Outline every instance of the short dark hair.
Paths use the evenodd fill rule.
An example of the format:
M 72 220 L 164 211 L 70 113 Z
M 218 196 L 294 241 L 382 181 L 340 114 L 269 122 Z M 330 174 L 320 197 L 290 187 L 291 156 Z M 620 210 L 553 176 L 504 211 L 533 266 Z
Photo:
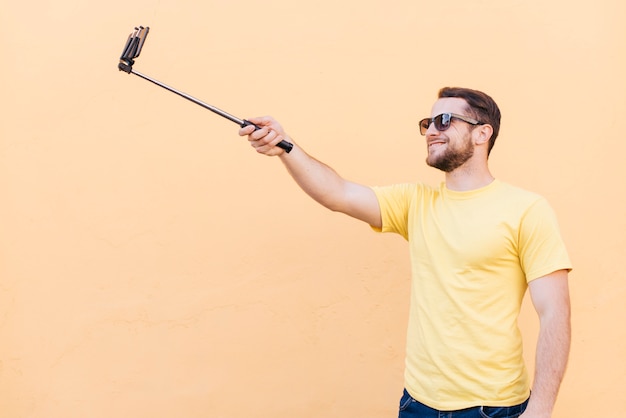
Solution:
M 449 97 L 456 98 L 461 98 L 465 100 L 469 107 L 468 109 L 471 114 L 467 116 L 473 117 L 483 123 L 491 125 L 493 129 L 493 133 L 489 141 L 488 152 L 489 154 L 494 145 L 500 129 L 501 114 L 499 108 L 493 99 L 488 95 L 480 91 L 466 88 L 454 87 L 444 87 L 439 90 L 438 98 L 445 98 Z

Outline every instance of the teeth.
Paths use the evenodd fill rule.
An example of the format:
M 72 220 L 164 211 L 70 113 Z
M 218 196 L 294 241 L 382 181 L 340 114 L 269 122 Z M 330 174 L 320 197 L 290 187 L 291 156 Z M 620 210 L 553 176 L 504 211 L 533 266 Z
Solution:
M 437 152 L 435 150 L 444 146 L 445 144 L 445 142 L 433 142 L 428 145 L 428 151 L 433 150 L 433 152 Z

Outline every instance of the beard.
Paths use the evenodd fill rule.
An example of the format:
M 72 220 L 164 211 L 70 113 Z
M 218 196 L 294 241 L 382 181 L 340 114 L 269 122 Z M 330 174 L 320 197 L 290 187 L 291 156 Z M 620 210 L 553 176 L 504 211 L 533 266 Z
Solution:
M 467 139 L 462 146 L 456 147 L 451 147 L 448 141 L 446 149 L 442 152 L 437 154 L 436 152 L 427 156 L 426 163 L 430 166 L 447 173 L 451 172 L 460 167 L 472 157 L 474 153 L 474 145 L 471 140 Z

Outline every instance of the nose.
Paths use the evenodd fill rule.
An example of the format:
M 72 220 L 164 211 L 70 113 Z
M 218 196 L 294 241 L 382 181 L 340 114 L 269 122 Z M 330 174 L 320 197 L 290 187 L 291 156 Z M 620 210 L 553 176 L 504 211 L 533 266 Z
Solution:
M 437 130 L 433 121 L 431 121 L 431 123 L 429 125 L 427 131 L 426 129 L 425 135 L 426 137 L 438 135 L 440 131 Z

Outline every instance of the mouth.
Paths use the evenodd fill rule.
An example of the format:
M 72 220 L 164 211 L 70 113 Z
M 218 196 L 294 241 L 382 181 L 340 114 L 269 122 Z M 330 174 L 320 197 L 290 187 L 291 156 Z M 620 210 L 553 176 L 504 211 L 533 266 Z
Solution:
M 433 140 L 428 142 L 428 149 L 429 151 L 438 149 L 445 145 L 446 143 L 446 141 L 440 140 Z

